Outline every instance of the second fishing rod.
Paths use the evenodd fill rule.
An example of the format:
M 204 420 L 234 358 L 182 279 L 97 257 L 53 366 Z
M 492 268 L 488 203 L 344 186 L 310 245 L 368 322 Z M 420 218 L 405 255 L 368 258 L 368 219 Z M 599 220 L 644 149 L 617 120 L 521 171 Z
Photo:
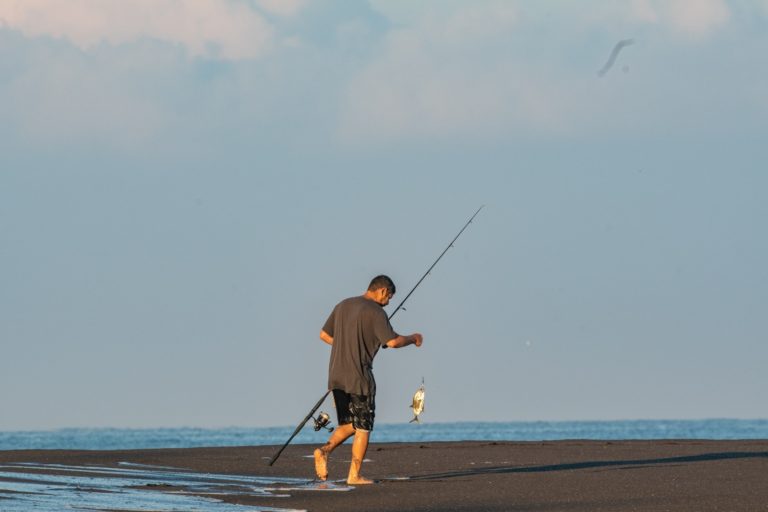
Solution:
M 390 321 L 400 309 L 404 309 L 404 305 L 413 293 L 424 280 L 431 272 L 437 264 L 471 223 L 484 206 L 481 206 L 470 218 L 458 233 L 451 241 L 404 298 L 388 316 Z M 280 448 L 270 460 L 268 465 L 272 466 L 280 456 L 282 452 L 313 416 L 331 392 L 330 388 L 325 393 L 299 424 L 289 438 Z M 329 421 L 329 417 L 326 413 L 321 413 L 318 418 L 314 418 L 315 424 L 314 428 L 318 432 L 321 428 L 325 428 L 330 431 L 334 429 L 327 427 Z

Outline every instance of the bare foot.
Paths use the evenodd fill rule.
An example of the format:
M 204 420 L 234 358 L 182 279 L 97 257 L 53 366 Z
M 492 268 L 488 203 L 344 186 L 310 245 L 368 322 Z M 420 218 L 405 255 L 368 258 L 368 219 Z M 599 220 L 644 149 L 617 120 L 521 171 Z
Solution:
M 320 449 L 316 449 L 314 452 L 314 456 L 315 464 L 316 474 L 319 480 L 324 481 L 326 480 L 328 475 L 327 470 L 327 454 Z
M 347 480 L 347 484 L 350 485 L 363 485 L 372 484 L 375 482 L 372 480 L 368 479 L 361 476 L 353 477 L 350 476 Z

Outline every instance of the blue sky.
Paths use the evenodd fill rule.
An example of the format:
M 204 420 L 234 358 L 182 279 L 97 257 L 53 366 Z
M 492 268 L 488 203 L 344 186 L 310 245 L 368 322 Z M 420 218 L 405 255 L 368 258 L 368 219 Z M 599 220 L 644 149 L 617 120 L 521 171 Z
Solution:
M 0 429 L 42 429 L 72 426 L 266 426 L 295 424 L 325 390 L 328 350 L 316 335 L 336 301 L 362 292 L 372 276 L 384 272 L 394 277 L 402 298 L 478 206 L 487 206 L 392 322 L 399 332 L 423 332 L 424 347 L 382 352 L 376 359 L 379 422 L 408 421 L 410 398 L 424 376 L 428 393 L 424 421 L 763 417 L 768 353 L 765 334 L 768 245 L 764 236 L 768 110 L 768 2 L 709 0 L 557 1 L 188 1 L 0 0 L 0 411 Z M 604 77 L 598 75 L 616 42 L 633 38 Z

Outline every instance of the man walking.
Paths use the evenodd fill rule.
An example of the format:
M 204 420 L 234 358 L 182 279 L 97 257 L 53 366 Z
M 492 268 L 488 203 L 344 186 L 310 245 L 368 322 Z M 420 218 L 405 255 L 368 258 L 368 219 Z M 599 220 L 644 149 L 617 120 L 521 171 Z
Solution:
M 347 483 L 353 485 L 369 484 L 374 482 L 361 476 L 360 471 L 368 446 L 369 436 L 374 426 L 376 385 L 372 371 L 372 362 L 379 348 L 401 348 L 412 344 L 418 347 L 422 346 L 423 336 L 417 332 L 408 336 L 398 335 L 393 329 L 383 308 L 395 294 L 395 285 L 387 275 L 379 275 L 373 279 L 363 295 L 346 299 L 336 305 L 320 333 L 320 338 L 331 346 L 328 389 L 332 390 L 336 409 L 338 426 L 325 445 L 314 451 L 315 466 L 317 477 L 321 480 L 327 480 L 327 458 L 332 451 L 353 435 L 352 458 Z

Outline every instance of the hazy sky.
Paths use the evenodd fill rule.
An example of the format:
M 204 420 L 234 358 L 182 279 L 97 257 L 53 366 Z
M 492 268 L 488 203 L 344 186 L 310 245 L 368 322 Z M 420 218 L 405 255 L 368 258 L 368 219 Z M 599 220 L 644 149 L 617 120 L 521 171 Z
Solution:
M 295 425 L 325 390 L 329 349 L 317 336 L 335 302 L 361 292 L 378 272 L 393 276 L 401 299 L 480 204 L 486 207 L 392 322 L 400 333 L 423 332 L 424 347 L 383 351 L 376 360 L 379 422 L 407 422 L 412 394 L 425 377 L 427 393 L 424 421 L 766 417 L 768 346 L 766 342 L 768 178 L 768 1 L 680 0 L 575 1 L 204 0 L 0 0 L 0 428 Z M 616 43 L 631 38 L 605 76 L 598 76 Z

